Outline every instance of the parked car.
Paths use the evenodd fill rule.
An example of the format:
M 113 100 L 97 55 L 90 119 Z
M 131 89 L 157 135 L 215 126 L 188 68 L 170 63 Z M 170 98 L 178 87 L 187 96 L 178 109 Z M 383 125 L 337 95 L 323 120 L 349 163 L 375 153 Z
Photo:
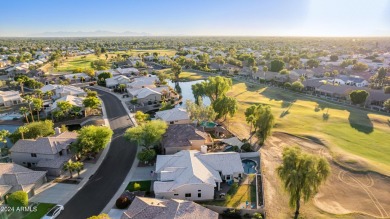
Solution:
M 64 209 L 64 206 L 60 205 L 57 205 L 53 207 L 46 215 L 41 218 L 42 219 L 53 219 L 57 218 Z

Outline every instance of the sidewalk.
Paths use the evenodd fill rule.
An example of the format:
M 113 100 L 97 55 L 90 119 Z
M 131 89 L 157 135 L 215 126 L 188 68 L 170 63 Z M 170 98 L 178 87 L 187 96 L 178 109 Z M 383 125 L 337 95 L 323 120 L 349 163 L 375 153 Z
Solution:
M 92 164 L 86 163 L 85 166 L 86 167 L 84 171 L 82 171 L 80 176 L 84 178 L 82 180 L 79 184 L 75 185 L 62 183 L 58 183 L 52 182 L 45 184 L 37 190 L 36 189 L 35 194 L 31 199 L 32 202 L 40 202 L 58 204 L 65 205 L 83 186 L 87 183 L 89 179 L 96 171 L 100 166 L 104 159 L 110 147 L 111 140 L 102 152 L 96 163 Z M 103 101 L 102 105 L 103 119 L 107 127 L 110 127 L 109 120 L 108 122 L 106 110 Z

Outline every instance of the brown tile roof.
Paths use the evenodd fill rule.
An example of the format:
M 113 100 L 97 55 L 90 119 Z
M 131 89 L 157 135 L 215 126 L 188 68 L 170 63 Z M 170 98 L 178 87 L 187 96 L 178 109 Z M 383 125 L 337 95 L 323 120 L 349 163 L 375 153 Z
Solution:
M 199 130 L 192 125 L 190 124 L 173 124 L 175 125 L 170 125 L 167 130 L 163 137 L 162 143 L 164 147 L 173 147 L 190 146 L 192 140 L 204 140 L 208 142 L 209 138 L 208 134 L 204 132 Z

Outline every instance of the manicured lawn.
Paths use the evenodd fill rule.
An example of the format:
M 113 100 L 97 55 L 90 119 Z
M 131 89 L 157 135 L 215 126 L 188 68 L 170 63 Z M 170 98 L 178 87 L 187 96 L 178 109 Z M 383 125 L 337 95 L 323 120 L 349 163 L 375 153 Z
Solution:
M 361 110 L 346 106 L 340 106 L 336 104 L 326 103 L 318 100 L 300 96 L 291 92 L 259 85 L 255 85 L 250 87 L 246 83 L 238 81 L 234 81 L 233 89 L 227 95 L 236 98 L 239 103 L 237 115 L 225 122 L 228 127 L 241 137 L 248 138 L 250 128 L 245 122 L 245 117 L 244 112 L 251 104 L 260 103 L 270 105 L 275 118 L 276 123 L 274 131 L 286 132 L 292 134 L 324 142 L 331 150 L 334 157 L 361 163 L 369 169 L 390 175 L 390 141 L 388 141 L 390 134 L 390 117 Z
M 70 58 L 64 60 L 57 68 L 56 71 L 59 72 L 63 72 L 72 71 L 77 68 L 91 68 L 91 64 L 93 61 L 98 60 L 98 57 L 97 56 L 93 54 L 88 54 L 84 59 L 83 56 L 72 57 L 68 57 Z M 105 59 L 105 57 L 103 53 L 100 57 L 100 59 Z
M 126 190 L 131 191 L 129 192 L 134 191 L 135 191 L 134 188 L 134 184 L 136 183 L 140 184 L 140 191 L 144 191 L 149 192 L 150 190 L 151 185 L 151 181 L 132 181 L 134 182 L 129 182 L 128 187 L 127 185 Z
M 180 73 L 179 77 L 180 81 L 192 81 L 205 79 L 209 77 L 209 76 L 213 76 L 212 73 L 208 74 L 209 73 L 202 73 L 196 72 L 189 70 L 185 70 L 185 69 Z M 159 70 L 156 72 L 163 72 L 172 76 L 173 76 L 171 69 L 165 69 L 163 70 Z
M 147 52 L 151 53 L 151 54 L 155 52 L 159 53 L 160 56 L 162 56 L 166 55 L 170 57 L 175 55 L 177 51 L 176 50 L 166 49 L 157 49 L 155 50 L 137 50 L 125 51 L 127 52 L 123 51 L 114 52 L 114 53 L 118 54 L 123 54 L 125 53 L 130 55 L 137 56 L 139 54 L 147 53 Z

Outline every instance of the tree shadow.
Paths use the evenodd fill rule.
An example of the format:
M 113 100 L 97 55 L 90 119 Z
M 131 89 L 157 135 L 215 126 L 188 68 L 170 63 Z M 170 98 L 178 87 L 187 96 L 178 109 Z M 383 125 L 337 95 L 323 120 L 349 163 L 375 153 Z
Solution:
M 327 111 L 323 113 L 323 121 L 328 121 L 330 116 L 329 111 L 329 109 L 327 109 Z
M 368 134 L 372 133 L 374 129 L 373 124 L 369 117 L 368 118 L 367 112 L 362 111 L 361 113 L 356 113 L 355 109 L 351 111 L 348 112 L 350 112 L 348 120 L 349 120 L 350 126 L 360 132 L 362 132 L 366 134 Z
M 315 106 L 315 107 L 314 111 L 317 112 L 324 110 L 326 108 L 325 104 L 319 103 Z

